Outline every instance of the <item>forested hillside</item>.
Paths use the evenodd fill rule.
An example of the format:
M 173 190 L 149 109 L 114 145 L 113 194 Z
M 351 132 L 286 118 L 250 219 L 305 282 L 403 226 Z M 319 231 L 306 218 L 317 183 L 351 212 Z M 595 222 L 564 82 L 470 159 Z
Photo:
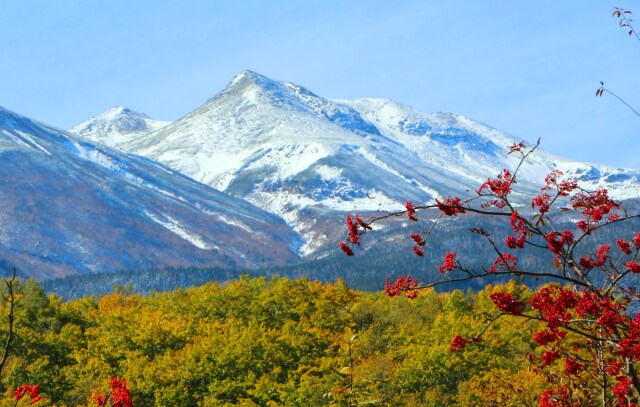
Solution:
M 1 380 L 8 400 L 11 391 L 21 384 L 40 384 L 41 404 L 61 406 L 95 405 L 90 396 L 106 392 L 110 377 L 125 377 L 135 406 L 244 406 L 403 405 L 489 405 L 493 400 L 501 405 L 521 405 L 520 397 L 530 398 L 539 393 L 544 378 L 535 375 L 523 355 L 536 349 L 530 334 L 536 330 L 537 321 L 522 322 L 507 316 L 495 322 L 486 340 L 468 345 L 465 352 L 450 352 L 450 340 L 456 333 L 473 338 L 497 312 L 488 297 L 494 288 L 489 286 L 476 294 L 454 291 L 446 294 L 423 290 L 415 300 L 388 297 L 382 293 L 366 293 L 348 289 L 342 280 L 330 285 L 305 279 L 267 278 L 243 278 L 223 284 L 214 284 L 146 296 L 116 293 L 64 302 L 58 297 L 48 295 L 32 279 L 17 286 L 15 339 Z M 528 290 L 511 282 L 500 290 L 517 293 L 521 298 L 530 295 Z M 6 325 L 0 333 L 6 335 Z
M 187 267 L 144 270 L 124 270 L 116 272 L 74 275 L 56 279 L 45 280 L 40 283 L 47 292 L 52 292 L 66 299 L 80 298 L 84 295 L 100 295 L 114 291 L 148 294 L 155 291 L 167 291 L 199 285 L 212 281 L 224 281 L 236 279 L 241 275 L 298 278 L 306 277 L 326 282 L 334 282 L 338 279 L 344 280 L 350 288 L 367 291 L 378 291 L 383 289 L 386 278 L 395 279 L 402 275 L 410 274 L 422 282 L 429 283 L 442 279 L 437 270 L 448 247 L 456 247 L 461 256 L 466 257 L 468 266 L 481 267 L 493 259 L 494 250 L 481 239 L 469 232 L 470 228 L 481 226 L 495 236 L 507 235 L 510 231 L 510 226 L 501 225 L 495 220 L 470 216 L 466 218 L 450 219 L 440 222 L 439 227 L 434 230 L 426 248 L 424 257 L 415 256 L 411 249 L 413 242 L 409 234 L 421 229 L 412 225 L 404 229 L 404 239 L 395 227 L 386 232 L 382 230 L 367 236 L 377 247 L 355 257 L 345 257 L 335 249 L 324 254 L 322 258 L 294 263 L 284 266 L 255 269 L 234 269 L 215 267 Z M 604 243 L 615 244 L 616 237 L 634 234 L 640 227 L 640 219 L 632 219 L 601 230 L 599 235 Z M 536 255 L 536 250 L 528 247 L 521 250 L 526 254 L 521 256 L 520 263 L 524 268 L 531 270 L 542 270 L 552 266 L 549 259 Z M 448 284 L 441 289 L 448 291 L 458 288 L 464 290 L 471 289 L 475 291 L 482 289 L 486 284 L 494 284 L 506 281 L 503 275 L 490 278 Z M 566 218 L 554 218 L 554 224 L 558 229 L 574 227 Z M 534 288 L 545 281 L 529 279 L 527 283 Z M 625 201 L 625 207 L 632 208 L 639 206 L 637 201 Z M 11 264 L 0 264 L 0 270 L 8 274 Z M 595 250 L 597 245 L 586 241 L 585 248 Z

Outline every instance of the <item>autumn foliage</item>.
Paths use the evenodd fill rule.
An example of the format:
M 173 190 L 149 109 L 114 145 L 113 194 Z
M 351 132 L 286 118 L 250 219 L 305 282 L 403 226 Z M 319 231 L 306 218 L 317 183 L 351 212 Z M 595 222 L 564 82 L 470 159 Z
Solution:
M 490 295 L 494 292 L 511 293 L 514 298 L 530 298 L 531 291 L 514 283 L 489 287 L 477 293 L 454 291 L 445 294 L 422 288 L 415 299 L 406 298 L 407 291 L 418 282 L 408 278 L 388 282 L 391 290 L 399 290 L 401 295 L 391 298 L 384 292 L 370 293 L 349 289 L 344 282 L 322 283 L 305 279 L 263 278 L 245 278 L 223 284 L 213 283 L 204 286 L 146 296 L 114 293 L 99 298 L 89 297 L 68 302 L 47 294 L 33 281 L 19 281 L 16 287 L 16 308 L 15 343 L 0 381 L 4 398 L 0 400 L 0 406 L 43 406 L 224 406 L 407 405 L 488 405 L 495 401 L 517 404 L 512 393 L 498 378 L 518 377 L 518 386 L 535 395 L 544 381 L 530 372 L 527 359 L 516 357 L 522 352 L 534 352 L 536 345 L 529 334 L 543 329 L 540 320 L 517 325 L 506 319 L 494 321 L 495 332 L 480 342 L 473 342 L 474 335 L 482 329 L 495 310 Z M 456 334 L 470 343 L 459 352 L 450 352 L 450 341 Z M 0 315 L 6 316 L 8 310 L 0 305 Z

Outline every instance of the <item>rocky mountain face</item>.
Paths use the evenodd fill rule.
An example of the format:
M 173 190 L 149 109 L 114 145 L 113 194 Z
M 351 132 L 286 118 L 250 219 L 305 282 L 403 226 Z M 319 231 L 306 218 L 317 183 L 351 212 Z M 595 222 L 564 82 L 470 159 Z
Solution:
M 263 265 L 282 264 L 296 260 L 301 240 L 280 218 L 189 178 L 161 164 L 93 142 L 0 108 L 0 227 L 0 259 L 19 268 L 26 275 L 41 279 L 81 272 L 110 271 L 125 269 L 146 269 L 160 266 L 205 265 L 255 268 Z
M 107 132 L 92 133 L 76 130 L 81 135 L 157 161 L 196 180 L 244 200 L 284 219 L 306 241 L 299 253 L 310 255 L 328 244 L 332 245 L 341 238 L 344 213 L 400 209 L 407 200 L 422 203 L 449 196 L 470 196 L 487 177 L 494 177 L 504 168 L 514 168 L 519 158 L 507 154 L 507 147 L 521 141 L 496 129 L 459 115 L 443 113 L 425 114 L 395 102 L 383 99 L 329 100 L 293 83 L 275 81 L 250 70 L 236 76 L 224 90 L 188 115 L 154 132 L 120 139 Z M 585 188 L 607 187 L 617 199 L 640 197 L 640 171 L 615 168 L 567 160 L 539 149 L 519 171 L 519 194 L 524 202 L 538 191 L 546 175 L 556 168 L 581 181 Z

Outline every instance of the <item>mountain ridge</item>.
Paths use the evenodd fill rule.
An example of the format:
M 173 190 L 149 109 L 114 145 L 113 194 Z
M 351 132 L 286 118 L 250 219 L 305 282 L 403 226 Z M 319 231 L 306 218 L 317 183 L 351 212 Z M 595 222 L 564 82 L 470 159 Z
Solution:
M 168 266 L 202 264 L 239 267 L 256 267 L 264 264 L 283 263 L 297 259 L 298 238 L 281 219 L 195 181 L 160 164 L 141 157 L 120 152 L 20 115 L 0 107 L 0 171 L 3 187 L 0 191 L 0 202 L 3 214 L 0 219 L 0 258 L 15 265 L 28 275 L 40 279 L 76 273 L 155 267 L 162 263 Z
M 286 220 L 294 230 L 307 240 L 301 254 L 308 255 L 338 239 L 338 226 L 345 213 L 355 211 L 366 212 L 401 209 L 407 200 L 423 203 L 454 195 L 467 196 L 489 177 L 494 177 L 504 168 L 513 168 L 519 163 L 516 156 L 506 154 L 510 145 L 521 141 L 499 130 L 460 115 L 445 113 L 426 114 L 404 105 L 385 99 L 332 100 L 324 98 L 299 85 L 270 79 L 253 71 L 244 71 L 234 77 L 223 90 L 187 115 L 157 131 L 123 144 L 122 149 L 160 162 L 198 181 L 245 200 Z M 526 205 L 528 199 L 537 194 L 545 176 L 557 169 L 581 181 L 586 188 L 608 187 L 613 196 L 622 199 L 640 197 L 640 171 L 614 168 L 568 160 L 539 149 L 519 171 L 519 187 L 514 197 Z

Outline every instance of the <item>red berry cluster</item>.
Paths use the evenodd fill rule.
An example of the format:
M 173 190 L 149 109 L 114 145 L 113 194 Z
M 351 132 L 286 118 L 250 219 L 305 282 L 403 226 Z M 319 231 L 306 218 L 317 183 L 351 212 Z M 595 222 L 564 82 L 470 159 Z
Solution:
M 468 342 L 468 340 L 461 337 L 460 335 L 456 335 L 452 340 L 449 347 L 450 351 L 455 352 L 457 352 L 463 350 L 466 346 Z
M 569 406 L 573 405 L 569 396 L 568 388 L 565 386 L 561 386 L 554 389 L 548 389 L 544 391 L 540 398 L 539 403 L 539 407 L 560 407 Z
M 507 236 L 505 239 L 505 243 L 508 247 L 512 249 L 519 248 L 524 248 L 526 240 L 527 232 L 526 223 L 523 218 L 519 216 L 517 211 L 513 211 L 510 221 L 511 227 L 512 225 L 514 236 Z
M 413 299 L 417 297 L 418 293 L 417 289 L 418 288 L 418 281 L 414 278 L 410 276 L 401 276 L 392 284 L 388 278 L 386 279 L 385 290 L 386 294 L 390 297 L 393 297 L 399 295 L 404 292 L 408 298 Z
M 360 232 L 359 228 L 362 228 L 362 230 L 373 230 L 369 223 L 364 222 L 357 214 L 355 217 L 355 223 L 349 214 L 346 218 L 346 223 L 349 233 L 348 241 L 355 245 L 360 245 Z M 340 250 L 348 256 L 353 256 L 354 253 L 351 247 L 347 244 L 341 241 L 339 244 Z
M 554 361 L 560 358 L 560 353 L 556 350 L 545 350 L 541 356 L 541 360 L 543 365 L 550 365 Z
M 13 394 L 16 400 L 16 402 L 21 399 L 26 395 L 28 395 L 30 399 L 30 404 L 34 404 L 42 399 L 42 395 L 39 394 L 40 384 L 32 385 L 28 385 L 24 384 L 26 385 L 21 385 L 17 387 Z
M 407 215 L 410 220 L 414 221 L 418 221 L 418 219 L 415 215 L 415 209 L 411 201 L 407 201 L 405 205 L 405 207 L 407 211 Z
M 551 196 L 545 193 L 541 193 L 532 199 L 531 207 L 535 209 L 537 207 L 540 213 L 543 214 L 549 211 L 550 207 Z
M 590 232 L 597 224 L 603 220 L 604 216 L 610 213 L 614 209 L 619 208 L 619 204 L 611 200 L 608 196 L 608 191 L 605 189 L 599 189 L 592 193 L 581 192 L 575 195 L 571 200 L 571 204 L 573 209 L 578 211 L 587 217 L 576 224 L 584 232 Z M 619 215 L 611 215 L 608 220 L 613 221 L 619 219 Z
M 555 254 L 558 255 L 562 254 L 563 248 L 564 248 L 570 245 L 574 242 L 574 237 L 573 233 L 567 230 L 563 230 L 561 233 L 554 231 L 549 232 L 545 237 L 549 250 Z
M 464 209 L 461 205 L 461 201 L 459 197 L 452 198 L 448 197 L 444 202 L 440 202 L 437 198 L 435 201 L 438 207 L 445 215 L 450 216 L 456 216 L 459 214 L 465 213 Z
M 489 296 L 491 300 L 498 309 L 504 312 L 516 315 L 521 315 L 523 312 L 522 307 L 522 303 L 510 293 L 496 292 L 492 292 Z
M 112 377 L 110 380 L 110 385 L 111 389 L 109 393 L 105 395 L 98 395 L 93 397 L 98 407 L 108 406 L 113 407 L 132 407 L 132 401 L 127 386 L 126 380 L 123 378 L 119 379 Z
M 489 189 L 493 195 L 503 199 L 507 197 L 511 192 L 511 186 L 515 181 L 512 176 L 511 172 L 506 169 L 502 169 L 504 170 L 499 174 L 497 179 L 489 179 L 479 187 L 478 192 L 477 190 L 478 195 L 483 195 L 483 191 L 486 189 Z
M 438 271 L 443 274 L 449 271 L 452 271 L 456 266 L 455 261 L 457 253 L 453 252 L 447 252 L 444 258 L 443 265 L 442 265 L 438 267 Z
M 576 180 L 569 178 L 560 181 L 560 177 L 564 175 L 562 171 L 554 170 L 545 177 L 545 187 L 541 188 L 542 191 L 550 190 L 555 189 L 558 196 L 567 196 L 576 189 L 578 188 L 578 184 Z
M 604 266 L 609 258 L 610 245 L 601 245 L 597 250 L 596 255 L 596 259 L 593 259 L 591 255 L 587 255 L 580 258 L 579 262 L 582 267 L 586 270 L 590 270 L 594 268 L 600 268 Z
M 492 274 L 500 271 L 513 271 L 517 270 L 517 257 L 516 257 L 509 253 L 505 253 L 497 256 L 489 270 Z

